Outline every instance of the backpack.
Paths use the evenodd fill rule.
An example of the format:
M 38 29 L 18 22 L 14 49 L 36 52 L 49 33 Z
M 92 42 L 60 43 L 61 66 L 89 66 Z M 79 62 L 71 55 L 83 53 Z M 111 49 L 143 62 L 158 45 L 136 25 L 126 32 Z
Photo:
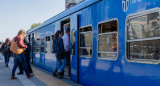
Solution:
M 65 56 L 65 52 L 64 48 L 63 39 L 61 38 L 57 40 L 57 59 L 60 60 L 64 58 Z
M 8 52 L 9 50 L 9 46 L 4 43 L 5 44 L 3 44 L 1 49 L 4 54 Z

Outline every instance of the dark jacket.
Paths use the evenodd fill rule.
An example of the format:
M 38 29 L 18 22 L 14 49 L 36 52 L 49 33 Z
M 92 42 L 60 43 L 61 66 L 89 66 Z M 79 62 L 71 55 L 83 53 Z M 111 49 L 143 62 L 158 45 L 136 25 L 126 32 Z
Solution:
M 26 44 L 25 46 L 24 43 L 23 38 L 19 36 L 16 36 L 14 39 L 14 41 L 17 41 L 19 47 L 22 48 L 27 48 Z
M 56 46 L 55 44 L 56 48 L 56 53 L 57 55 L 56 56 L 58 60 L 62 59 L 63 57 L 64 59 L 65 53 L 63 41 L 64 40 L 60 37 L 58 37 L 56 41 Z
M 61 50 L 65 50 L 64 49 L 63 39 L 60 37 L 59 37 L 55 40 L 53 40 L 53 49 L 52 53 L 56 53 L 57 51 L 58 45 Z
M 4 54 L 9 54 L 10 56 L 11 52 L 10 49 L 10 45 L 8 45 L 4 43 L 3 42 L 1 49 L 3 54 L 6 55 Z
M 30 43 L 26 43 L 24 44 L 28 46 L 27 47 L 24 52 L 24 53 L 26 60 L 30 60 L 30 57 L 31 47 Z
M 57 48 L 61 48 L 60 49 L 62 52 L 65 51 L 64 47 L 63 40 L 61 37 L 58 37 L 57 42 Z

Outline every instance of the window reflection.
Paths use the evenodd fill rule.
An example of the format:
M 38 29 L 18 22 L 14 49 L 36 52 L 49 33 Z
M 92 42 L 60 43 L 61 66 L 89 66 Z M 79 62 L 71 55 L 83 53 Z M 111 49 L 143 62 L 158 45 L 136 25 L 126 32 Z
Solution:
M 72 32 L 72 55 L 75 55 L 75 34 L 76 34 L 74 29 Z
M 118 54 L 117 50 L 118 52 L 117 47 L 118 46 L 117 43 L 118 37 L 117 33 L 118 35 L 117 30 L 117 21 L 115 20 L 113 21 L 107 22 L 100 24 L 99 24 L 98 28 L 99 26 L 98 31 L 99 31 L 98 34 L 99 32 L 98 37 L 98 57 L 101 58 L 111 58 L 116 59 L 117 57 L 117 52 Z
M 160 36 L 159 21 L 158 16 L 159 18 L 159 14 L 157 13 L 151 13 L 153 14 L 149 14 L 144 16 L 134 18 L 129 20 L 128 23 L 129 23 L 128 28 L 128 40 L 135 39 L 148 38 L 152 37 L 156 37 Z
M 160 40 L 150 40 L 148 41 L 131 42 L 130 45 L 130 57 L 129 55 L 130 59 L 136 58 L 143 59 L 153 59 L 158 60 L 160 56 L 159 54 L 160 44 L 158 44 L 160 41 Z
M 47 36 L 46 39 L 46 53 L 50 54 L 50 36 Z
M 160 36 L 159 19 L 159 14 L 160 13 L 156 12 L 154 13 L 153 13 L 138 17 L 134 18 L 128 20 L 127 33 L 127 39 L 128 37 L 127 44 L 128 51 L 127 55 L 128 59 L 146 59 L 159 60 L 160 56 L 159 54 L 160 44 Z
M 79 52 L 80 56 L 84 56 L 87 57 L 85 56 L 90 57 L 92 56 L 92 41 L 93 43 L 92 36 L 92 27 L 90 26 L 83 28 L 80 29 L 80 36 L 79 34 L 80 38 L 80 47 Z

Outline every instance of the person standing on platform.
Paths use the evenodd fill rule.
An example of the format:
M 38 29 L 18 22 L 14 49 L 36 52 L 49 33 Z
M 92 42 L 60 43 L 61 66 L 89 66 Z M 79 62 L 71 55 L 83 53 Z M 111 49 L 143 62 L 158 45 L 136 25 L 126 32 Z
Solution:
M 29 73 L 33 74 L 33 73 L 30 63 L 30 58 L 31 46 L 26 36 L 24 39 L 24 44 L 28 46 L 27 47 L 25 51 L 24 50 L 24 55 L 26 60 L 27 68 Z M 23 74 L 23 68 L 21 63 L 19 66 L 19 68 L 20 72 L 16 74 L 20 75 Z
M 61 59 L 62 65 L 58 68 L 58 72 L 56 74 L 58 77 L 61 77 L 62 72 L 63 74 L 64 68 L 66 67 L 66 65 L 69 65 L 70 64 L 70 45 L 69 44 L 70 42 L 69 42 L 69 39 L 70 37 L 69 36 L 70 36 L 70 28 L 68 28 L 66 29 L 66 34 L 64 34 L 64 36 L 62 36 L 62 39 L 63 39 L 64 49 L 65 50 L 65 53 L 64 53 L 65 54 L 64 57 Z M 70 67 L 69 68 L 70 68 Z M 70 70 L 70 69 L 69 69 Z
M 19 54 L 15 54 L 14 52 L 14 65 L 12 71 L 11 80 L 16 79 L 17 79 L 15 76 L 15 72 L 20 63 L 21 63 L 26 74 L 27 78 L 30 78 L 34 76 L 33 74 L 29 73 L 27 67 L 25 58 L 24 53 Z M 21 30 L 17 33 L 19 34 L 13 39 L 13 43 L 16 42 L 14 43 L 18 43 L 12 47 L 12 43 L 11 45 L 11 49 L 14 49 L 12 48 L 17 46 L 21 49 L 23 49 L 27 48 L 26 44 L 25 46 L 23 41 L 24 39 L 25 36 L 26 38 L 26 31 L 25 30 Z
M 8 37 L 5 41 L 5 43 L 3 43 L 1 49 L 4 56 L 5 60 L 6 67 L 8 67 L 9 59 L 9 57 L 11 57 L 10 45 L 11 41 Z

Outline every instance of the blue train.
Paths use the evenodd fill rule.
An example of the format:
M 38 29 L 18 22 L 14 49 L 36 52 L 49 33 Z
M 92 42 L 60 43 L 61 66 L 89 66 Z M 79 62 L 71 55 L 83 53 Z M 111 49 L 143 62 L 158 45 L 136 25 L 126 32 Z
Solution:
M 46 21 L 42 24 L 32 29 L 27 31 L 29 40 L 32 45 L 32 51 L 31 55 L 33 64 L 49 71 L 53 72 L 56 67 L 56 58 L 54 53 L 52 53 L 53 39 L 54 35 L 57 30 L 61 30 L 64 35 L 66 28 L 70 28 L 71 33 L 70 38 L 70 58 L 71 58 L 70 62 L 71 72 L 70 79 L 75 82 L 79 83 L 86 86 L 160 86 L 160 51 L 160 4 L 160 0 L 86 0 L 73 7 L 57 15 Z

